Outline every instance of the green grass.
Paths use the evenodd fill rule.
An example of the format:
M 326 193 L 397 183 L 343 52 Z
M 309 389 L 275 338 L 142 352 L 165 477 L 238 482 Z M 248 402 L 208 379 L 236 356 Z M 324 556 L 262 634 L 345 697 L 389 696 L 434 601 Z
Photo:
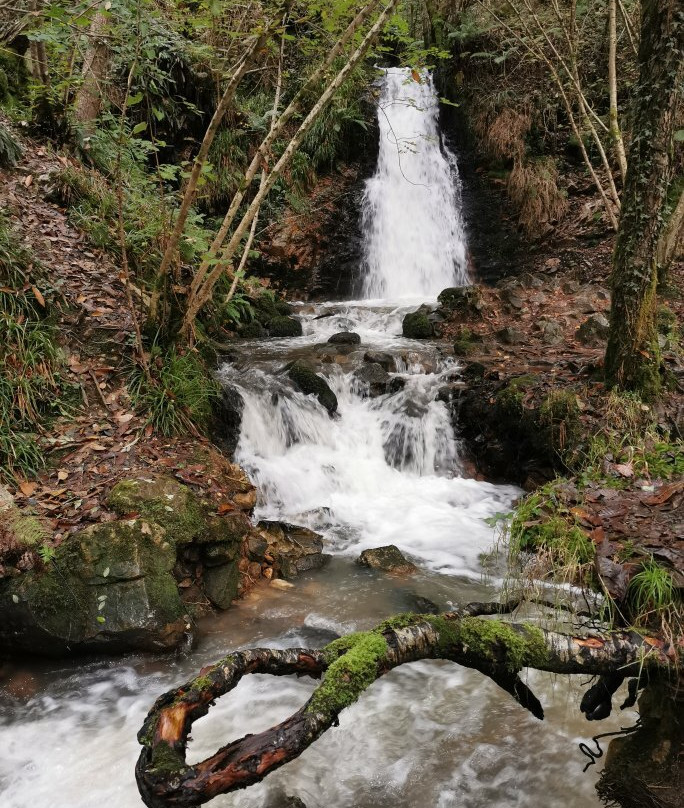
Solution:
M 681 596 L 669 571 L 652 558 L 642 564 L 640 571 L 631 578 L 628 588 L 626 599 L 632 622 L 637 626 L 652 626 L 659 627 L 664 624 L 671 624 L 678 616 L 681 620 L 682 604 Z
M 146 416 L 155 431 L 165 436 L 179 435 L 198 429 L 205 428 L 211 416 L 213 400 L 220 395 L 220 386 L 209 374 L 200 357 L 192 353 L 181 354 L 173 350 L 163 356 L 159 354 L 153 359 L 149 379 L 141 368 L 136 368 L 130 378 L 129 387 L 134 404 L 140 413 Z
M 34 273 L 38 269 L 29 252 L 21 243 L 5 218 L 0 216 L 0 286 L 4 291 L 0 292 L 0 332 L 3 336 L 0 346 L 0 479 L 13 480 L 34 475 L 44 466 L 44 458 L 37 440 L 45 418 L 60 411 L 64 385 L 61 375 L 63 357 L 56 340 L 56 330 L 45 317 L 46 312 L 33 289 Z

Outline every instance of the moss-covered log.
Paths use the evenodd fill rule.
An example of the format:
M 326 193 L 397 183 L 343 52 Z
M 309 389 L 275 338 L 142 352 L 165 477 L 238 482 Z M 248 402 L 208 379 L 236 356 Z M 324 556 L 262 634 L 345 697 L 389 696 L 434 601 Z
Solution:
M 263 779 L 267 774 L 295 758 L 338 721 L 339 712 L 357 700 L 366 688 L 382 675 L 403 664 L 424 659 L 446 659 L 483 672 L 538 718 L 544 718 L 541 704 L 518 676 L 523 667 L 566 674 L 579 673 L 601 676 L 582 702 L 582 709 L 589 718 L 607 714 L 616 678 L 647 676 L 654 671 L 674 669 L 678 650 L 666 643 L 628 631 L 596 633 L 586 637 L 553 632 L 529 624 L 483 619 L 480 615 L 506 611 L 506 605 L 472 604 L 458 611 L 439 615 L 400 615 L 368 631 L 342 637 L 322 649 L 253 649 L 237 652 L 202 670 L 197 678 L 158 698 L 138 736 L 143 748 L 136 767 L 137 783 L 145 804 L 151 808 L 200 805 L 218 795 L 246 787 Z M 187 740 L 193 722 L 207 713 L 214 700 L 231 691 L 247 673 L 325 677 L 306 704 L 286 721 L 261 733 L 232 742 L 201 762 L 191 766 L 185 762 Z

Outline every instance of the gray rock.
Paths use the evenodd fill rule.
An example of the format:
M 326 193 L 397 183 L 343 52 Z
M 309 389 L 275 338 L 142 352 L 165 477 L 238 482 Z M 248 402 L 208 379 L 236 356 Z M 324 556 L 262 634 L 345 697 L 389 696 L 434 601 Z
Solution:
M 274 571 L 289 580 L 297 577 L 301 572 L 322 567 L 328 558 L 323 553 L 323 541 L 320 535 L 306 528 L 278 521 L 262 521 L 257 524 L 256 531 L 267 542 L 267 550 L 274 560 Z
M 417 571 L 417 567 L 405 558 L 399 549 L 394 545 L 388 545 L 386 546 L 364 550 L 357 559 L 357 563 L 370 568 L 402 575 L 406 575 L 411 574 Z
M 438 302 L 443 309 L 450 312 L 459 311 L 463 313 L 469 312 L 474 313 L 479 313 L 482 309 L 484 305 L 480 291 L 476 286 L 466 286 L 462 287 L 450 287 L 443 290 L 438 296 Z
M 375 351 L 367 351 L 364 355 L 364 361 L 371 363 L 378 364 L 386 371 L 391 373 L 396 371 L 396 362 L 394 357 L 390 353 Z
M 231 563 L 206 569 L 203 578 L 203 588 L 206 595 L 215 607 L 221 609 L 228 609 L 238 593 L 239 572 L 237 563 Z
M 342 331 L 334 334 L 328 339 L 328 343 L 344 345 L 359 345 L 361 342 L 361 338 L 358 333 L 347 331 Z
M 555 320 L 540 320 L 538 326 L 543 344 L 548 345 L 556 345 L 562 343 L 564 340 L 564 330 L 562 324 Z
M 606 317 L 601 314 L 594 314 L 582 323 L 576 332 L 576 337 L 578 341 L 585 345 L 596 346 L 605 342 L 608 336 L 609 330 L 609 323 Z
M 519 329 L 512 326 L 507 326 L 497 332 L 497 336 L 503 343 L 511 345 L 523 343 L 527 339 L 525 334 Z
M 388 391 L 391 379 L 388 373 L 377 363 L 365 364 L 353 373 L 354 378 L 369 397 L 376 397 L 384 394 Z

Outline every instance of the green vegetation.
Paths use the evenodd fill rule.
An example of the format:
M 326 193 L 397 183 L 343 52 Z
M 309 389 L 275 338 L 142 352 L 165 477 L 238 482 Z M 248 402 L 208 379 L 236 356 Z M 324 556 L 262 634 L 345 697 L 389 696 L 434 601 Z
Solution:
M 180 353 L 173 349 L 164 354 L 158 349 L 153 352 L 149 377 L 144 369 L 136 366 L 129 380 L 129 387 L 134 404 L 156 431 L 165 436 L 179 435 L 194 431 L 195 427 L 206 428 L 212 412 L 212 401 L 220 395 L 220 386 L 210 375 L 201 357 L 195 353 Z
M 60 376 L 63 358 L 57 345 L 55 329 L 45 317 L 46 302 L 36 285 L 36 267 L 29 252 L 20 244 L 7 219 L 0 216 L 0 332 L 4 335 L 0 348 L 0 478 L 12 479 L 34 475 L 44 464 L 44 458 L 35 436 L 42 430 L 45 417 L 60 412 L 64 383 Z
M 682 619 L 683 613 L 683 605 L 681 596 L 669 571 L 652 558 L 643 563 L 642 568 L 631 578 L 628 589 L 626 601 L 633 623 L 638 626 L 650 626 L 656 628 L 661 628 L 661 624 L 666 626 L 676 618 Z

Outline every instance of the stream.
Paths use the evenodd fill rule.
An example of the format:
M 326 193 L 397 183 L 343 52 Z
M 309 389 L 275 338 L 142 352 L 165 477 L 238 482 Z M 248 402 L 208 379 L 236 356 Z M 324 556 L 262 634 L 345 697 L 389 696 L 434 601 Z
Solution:
M 307 526 L 323 534 L 330 559 L 325 568 L 304 574 L 286 591 L 262 583 L 227 612 L 204 619 L 199 647 L 178 657 L 133 656 L 114 660 L 44 660 L 22 665 L 12 688 L 0 690 L 0 804 L 5 808 L 131 808 L 141 805 L 132 773 L 139 749 L 135 736 L 154 698 L 234 649 L 247 646 L 322 646 L 341 633 L 368 628 L 394 612 L 422 610 L 426 598 L 444 609 L 457 602 L 494 599 L 500 580 L 484 576 L 481 561 L 496 539 L 485 518 L 509 509 L 519 490 L 461 477 L 458 437 L 437 392 L 460 373 L 455 358 L 438 345 L 400 337 L 403 314 L 435 299 L 441 289 L 468 281 L 456 159 L 440 140 L 437 97 L 429 76 L 416 83 L 408 70 L 385 71 L 378 106 L 380 149 L 376 173 L 367 183 L 363 214 L 366 245 L 364 300 L 296 304 L 305 335 L 297 339 L 241 341 L 219 372 L 220 381 L 238 390 L 245 404 L 236 460 L 246 468 L 261 492 L 255 519 L 278 519 Z M 576 743 L 629 722 L 630 716 L 613 716 L 596 730 L 578 713 L 581 680 L 529 672 L 528 681 L 545 706 L 546 721 L 537 721 L 483 675 L 447 662 L 425 661 L 396 669 L 370 687 L 360 701 L 342 713 L 339 724 L 297 759 L 247 791 L 214 799 L 215 808 L 279 808 L 286 795 L 296 795 L 310 808 L 513 808 L 589 808 L 601 805 L 594 790 L 599 765 L 586 772 Z M 195 725 L 188 760 L 199 761 L 233 738 L 268 727 L 293 713 L 313 691 L 314 681 L 251 675 Z M 339 401 L 334 419 L 314 398 L 295 391 L 282 368 L 293 359 L 304 359 L 327 378 Z M 364 548 L 395 543 L 420 569 L 411 578 L 397 578 L 357 566 L 353 561 Z M 371 397 L 358 371 L 368 364 L 367 352 L 384 353 L 391 381 L 386 392 Z M 353 331 L 361 337 L 360 345 L 335 345 L 326 340 L 339 331 Z

